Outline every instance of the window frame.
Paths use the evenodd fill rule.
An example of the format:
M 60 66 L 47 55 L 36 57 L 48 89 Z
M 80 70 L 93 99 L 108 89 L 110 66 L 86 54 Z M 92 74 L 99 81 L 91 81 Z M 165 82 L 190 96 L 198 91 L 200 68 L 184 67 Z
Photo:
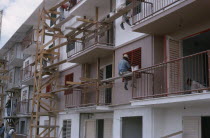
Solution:
M 63 125 L 62 125 L 62 138 L 67 138 L 68 135 L 67 134 L 68 134 L 68 130 L 69 130 L 69 133 L 70 133 L 70 137 L 68 137 L 68 138 L 71 138 L 71 132 L 72 132 L 71 129 L 72 128 L 72 120 L 70 119 L 63 120 Z M 69 124 L 68 123 L 70 123 L 70 129 L 68 129 L 68 126 Z M 64 130 L 65 130 L 65 136 L 64 136 Z M 65 122 L 66 122 L 66 125 L 65 125 Z M 65 126 L 64 126 L 65 125 Z M 66 126 L 66 127 L 65 127 Z

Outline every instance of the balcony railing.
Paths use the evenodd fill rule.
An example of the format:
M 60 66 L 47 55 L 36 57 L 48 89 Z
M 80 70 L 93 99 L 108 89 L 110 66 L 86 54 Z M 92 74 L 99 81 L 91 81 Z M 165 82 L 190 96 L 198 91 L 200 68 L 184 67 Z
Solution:
M 19 101 L 17 105 L 17 113 L 20 114 L 30 114 L 32 111 L 32 107 L 31 109 L 32 103 L 31 105 L 32 101 L 30 100 L 22 100 L 24 101 Z
M 166 10 L 171 8 L 184 1 L 187 1 L 185 0 L 133 0 L 133 18 L 132 16 L 133 24 L 135 24 L 141 22 L 154 16 L 161 13 Z M 140 3 L 138 2 L 141 1 Z
M 34 74 L 33 70 L 33 66 L 30 66 L 30 65 L 26 67 L 22 70 L 22 79 L 23 81 L 28 79 L 32 78 Z
M 67 51 L 67 54 L 68 58 L 73 57 L 76 55 L 81 53 L 89 49 L 91 49 L 97 46 L 100 46 L 105 48 L 106 47 L 112 47 L 114 46 L 114 42 L 113 27 L 111 27 L 106 31 L 96 32 L 95 31 L 92 35 L 85 39 L 85 41 L 81 42 L 82 41 L 77 41 L 70 44 L 71 46 L 70 50 Z M 94 28 L 95 27 L 91 28 L 94 29 Z M 91 31 L 90 29 L 89 31 Z M 93 29 L 92 31 L 94 31 Z
M 37 30 L 31 30 L 33 31 L 29 32 L 23 40 L 22 44 L 24 48 L 24 49 L 28 48 L 30 45 L 36 42 L 36 38 L 35 40 L 36 35 L 35 35 Z
M 97 91 L 97 85 L 96 83 L 92 83 L 91 86 L 86 86 L 82 89 L 76 89 L 74 90 L 70 93 L 65 96 L 65 106 L 66 108 L 83 107 L 98 105 L 110 105 L 112 102 L 112 96 L 111 91 L 112 93 L 112 89 L 111 87 L 107 88 L 100 88 L 101 86 L 99 87 L 100 89 L 101 90 Z
M 206 92 L 209 88 L 209 60 L 208 56 L 210 55 L 210 51 L 205 51 L 203 52 L 184 57 L 169 61 L 169 62 L 164 63 L 154 66 L 142 69 L 139 70 L 133 73 L 133 81 L 134 85 L 133 90 L 133 98 L 136 99 L 154 98 L 163 97 L 174 95 L 179 95 L 195 93 L 199 93 Z

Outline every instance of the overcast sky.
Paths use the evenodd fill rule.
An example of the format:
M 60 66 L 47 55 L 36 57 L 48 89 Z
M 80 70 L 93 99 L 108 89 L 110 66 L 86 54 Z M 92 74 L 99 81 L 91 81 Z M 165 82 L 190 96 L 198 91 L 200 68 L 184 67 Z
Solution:
M 7 41 L 16 31 L 21 25 L 32 13 L 42 1 L 43 0 L 0 0 L 0 10 L 4 10 L 2 25 L 2 32 L 1 34 L 0 49 Z

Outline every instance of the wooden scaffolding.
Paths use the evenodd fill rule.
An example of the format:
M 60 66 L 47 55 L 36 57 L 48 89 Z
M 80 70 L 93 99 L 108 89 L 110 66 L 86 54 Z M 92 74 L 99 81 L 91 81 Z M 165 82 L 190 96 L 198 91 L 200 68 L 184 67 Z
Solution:
M 30 138 L 57 138 L 57 126 L 56 122 L 57 117 L 57 113 L 60 112 L 57 108 L 57 100 L 56 93 L 71 89 L 87 89 L 88 85 L 95 85 L 97 91 L 96 102 L 97 104 L 99 101 L 99 81 L 100 59 L 97 59 L 97 78 L 89 79 L 87 73 L 87 65 L 83 64 L 84 70 L 83 78 L 81 78 L 81 82 L 67 82 L 68 86 L 61 86 L 58 84 L 59 72 L 59 65 L 66 63 L 68 59 L 60 60 L 60 48 L 72 42 L 79 41 L 85 43 L 91 39 L 95 39 L 95 43 L 99 42 L 98 41 L 98 35 L 103 33 L 112 26 L 112 22 L 127 12 L 132 8 L 132 4 L 117 12 L 111 17 L 103 21 L 99 21 L 99 16 L 98 14 L 99 10 L 96 6 L 96 15 L 95 19 L 77 18 L 77 21 L 82 22 L 78 27 L 74 28 L 71 26 L 64 28 L 70 30 L 67 34 L 64 35 L 61 30 L 61 26 L 73 18 L 74 16 L 70 15 L 64 20 L 59 22 L 59 13 L 57 9 L 63 4 L 70 0 L 64 0 L 48 10 L 44 8 L 39 11 L 39 17 L 36 37 L 37 37 L 34 78 L 34 87 L 32 103 L 32 112 L 30 126 Z M 46 93 L 45 90 L 50 84 L 50 92 Z M 63 42 L 64 38 L 67 41 Z M 44 124 L 44 120 L 47 120 Z M 51 16 L 56 15 L 58 16 Z
M 5 105 L 4 104 L 4 95 L 5 97 L 4 92 L 4 81 L 9 79 L 8 78 L 6 75 L 6 74 L 8 71 L 6 68 L 6 60 L 4 60 L 0 59 L 0 122 L 3 123 L 3 117 Z

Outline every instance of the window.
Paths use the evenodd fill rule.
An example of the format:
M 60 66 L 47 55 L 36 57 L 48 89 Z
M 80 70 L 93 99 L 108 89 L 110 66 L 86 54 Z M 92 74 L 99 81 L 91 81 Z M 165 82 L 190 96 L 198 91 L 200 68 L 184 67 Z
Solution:
M 103 138 L 104 136 L 104 120 L 102 119 L 100 119 L 96 121 L 97 137 L 98 138 Z
M 132 136 L 132 138 L 142 138 L 143 134 L 142 132 L 143 130 L 143 118 L 140 116 L 136 116 L 138 117 L 123 117 L 122 120 L 122 138 L 131 138 L 131 134 Z
M 67 53 L 70 52 L 70 51 L 75 49 L 75 42 L 69 42 L 66 47 L 66 51 Z
M 20 124 L 20 132 L 21 134 L 25 134 L 25 121 L 21 121 Z
M 56 19 L 57 15 L 55 14 L 51 13 L 51 18 Z M 53 26 L 54 23 L 51 19 L 50 22 L 50 27 Z
M 108 65 L 100 69 L 100 78 L 101 80 L 105 79 L 112 78 L 112 64 L 110 65 Z M 112 88 L 105 88 L 104 96 L 105 100 L 104 98 L 105 101 L 105 104 L 110 104 L 112 100 Z
M 61 138 L 71 138 L 71 120 L 64 120 L 63 123 L 63 137 Z
M 9 83 L 12 83 L 13 73 L 14 72 L 10 72 L 9 75 Z
M 72 73 L 73 74 L 66 75 L 65 78 L 65 84 L 67 87 L 67 82 L 69 81 L 73 82 L 74 74 Z M 73 91 L 71 90 L 66 90 L 64 94 L 65 95 L 71 94 Z
M 24 75 L 30 74 L 29 73 L 29 61 L 28 59 L 25 63 L 25 68 Z
M 129 62 L 131 66 L 139 66 L 140 69 L 141 67 L 141 48 L 140 48 L 133 50 L 129 52 L 123 54 L 127 54 L 129 57 Z

